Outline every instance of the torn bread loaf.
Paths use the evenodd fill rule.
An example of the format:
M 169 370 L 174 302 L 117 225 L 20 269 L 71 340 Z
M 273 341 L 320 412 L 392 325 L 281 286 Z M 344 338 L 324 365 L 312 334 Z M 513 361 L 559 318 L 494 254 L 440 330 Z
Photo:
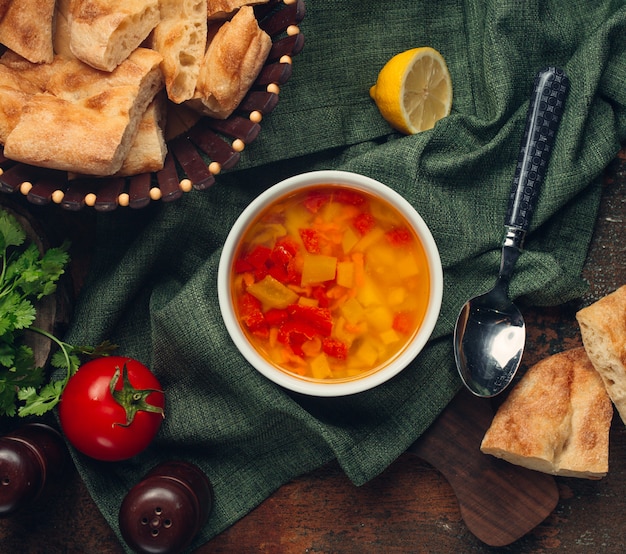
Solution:
M 587 307 L 580 310 L 576 315 L 580 327 L 583 343 L 588 355 L 596 369 L 602 378 L 607 391 L 617 410 L 622 420 L 626 425 L 626 284 Z
M 163 56 L 162 68 L 165 79 L 165 84 L 169 99 L 173 102 L 179 104 L 193 96 L 201 65 L 205 53 L 207 42 L 207 31 L 206 0 L 160 0 L 160 21 L 154 30 L 151 39 L 151 46 Z
M 14 0 L 7 3 L 0 3 L 0 11 L 5 10 L 0 20 L 0 43 L 29 61 L 35 63 L 50 63 L 53 58 L 53 18 L 55 7 L 55 0 Z
M 36 166 L 94 175 L 110 175 L 119 171 L 132 145 L 143 114 L 156 95 L 163 87 L 163 80 L 160 68 L 161 56 L 152 49 L 138 48 L 107 78 L 109 86 L 98 86 L 90 76 L 90 71 L 61 71 L 50 80 L 48 92 L 34 94 L 23 108 L 20 119 L 6 139 L 4 153 L 9 158 Z M 76 68 L 77 60 L 69 60 L 67 66 Z
M 72 0 L 68 17 L 68 25 L 70 36 L 70 49 L 75 56 L 92 67 L 105 71 L 111 71 L 130 55 L 132 51 L 139 47 L 159 22 L 160 16 L 158 0 Z
M 531 367 L 514 388 L 498 410 L 481 443 L 481 451 L 520 466 L 554 475 L 592 479 L 604 477 L 608 471 L 608 454 L 609 432 L 613 411 L 612 404 L 600 377 L 588 357 L 583 346 L 550 356 Z
M 271 38 L 259 26 L 252 7 L 244 5 L 233 18 L 222 25 L 209 43 L 200 71 L 193 100 L 189 101 L 191 106 L 206 115 L 219 119 L 225 119 L 232 114 L 252 85 L 265 63 L 272 43 Z

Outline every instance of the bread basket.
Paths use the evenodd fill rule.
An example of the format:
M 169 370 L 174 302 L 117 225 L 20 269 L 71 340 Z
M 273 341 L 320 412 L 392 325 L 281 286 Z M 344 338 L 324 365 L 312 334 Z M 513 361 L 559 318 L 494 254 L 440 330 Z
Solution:
M 235 112 L 224 121 L 204 116 L 187 130 L 168 140 L 168 152 L 163 169 L 157 172 L 124 177 L 69 179 L 67 172 L 36 167 L 11 160 L 5 157 L 0 145 L 0 192 L 7 194 L 23 194 L 30 203 L 38 205 L 57 204 L 67 210 L 78 211 L 88 206 L 100 211 L 112 211 L 121 206 L 139 209 L 155 201 L 171 202 L 180 198 L 185 192 L 206 190 L 213 184 L 221 171 L 232 169 L 238 162 L 245 147 L 256 139 L 261 129 L 260 121 L 276 107 L 281 86 L 287 82 L 292 73 L 292 58 L 302 50 L 305 40 L 298 27 L 305 14 L 304 0 L 271 0 L 254 8 L 260 27 L 270 35 L 273 44 L 265 64 L 254 84 Z

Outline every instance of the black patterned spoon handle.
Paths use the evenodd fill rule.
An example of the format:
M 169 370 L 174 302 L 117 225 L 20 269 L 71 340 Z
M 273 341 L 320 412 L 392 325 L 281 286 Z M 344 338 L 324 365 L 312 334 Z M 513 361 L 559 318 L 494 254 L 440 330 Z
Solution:
M 547 67 L 536 75 L 527 116 L 525 130 L 513 182 L 505 225 L 522 232 L 517 234 L 523 242 L 523 236 L 529 228 L 532 215 L 537 202 L 540 187 L 545 177 L 549 161 L 555 142 L 557 132 L 563 112 L 565 100 L 569 90 L 569 79 L 563 70 L 555 67 Z

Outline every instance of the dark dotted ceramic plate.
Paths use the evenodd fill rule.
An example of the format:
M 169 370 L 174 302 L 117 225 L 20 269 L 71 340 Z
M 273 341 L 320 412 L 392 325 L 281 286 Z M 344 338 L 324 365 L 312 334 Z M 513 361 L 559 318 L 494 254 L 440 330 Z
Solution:
M 250 91 L 236 111 L 225 121 L 203 116 L 186 131 L 168 140 L 168 152 L 163 169 L 155 173 L 147 173 L 129 177 L 68 180 L 67 172 L 40 168 L 5 159 L 0 146 L 0 191 L 9 194 L 23 194 L 31 203 L 39 205 L 57 204 L 66 209 L 76 211 L 88 206 L 100 211 L 111 211 L 120 206 L 142 208 L 154 201 L 170 202 L 178 199 L 186 192 L 210 188 L 219 173 L 236 165 L 245 146 L 255 140 L 260 131 L 262 119 L 276 107 L 281 86 L 287 82 L 292 72 L 292 57 L 302 50 L 305 40 L 298 27 L 305 14 L 304 0 L 271 0 L 266 4 L 254 8 L 260 25 L 272 38 L 273 45 L 265 65 Z

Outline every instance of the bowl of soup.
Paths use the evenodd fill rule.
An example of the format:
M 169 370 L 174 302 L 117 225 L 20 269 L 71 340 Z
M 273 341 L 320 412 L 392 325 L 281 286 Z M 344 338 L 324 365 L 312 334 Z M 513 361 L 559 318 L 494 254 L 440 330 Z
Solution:
M 220 308 L 229 335 L 246 360 L 268 379 L 291 391 L 314 396 L 340 396 L 362 392 L 385 382 L 403 370 L 422 350 L 434 329 L 440 310 L 443 291 L 443 273 L 437 246 L 426 223 L 406 199 L 383 183 L 356 173 L 330 170 L 305 173 L 289 178 L 269 188 L 248 205 L 231 228 L 224 245 L 218 269 L 218 291 Z

